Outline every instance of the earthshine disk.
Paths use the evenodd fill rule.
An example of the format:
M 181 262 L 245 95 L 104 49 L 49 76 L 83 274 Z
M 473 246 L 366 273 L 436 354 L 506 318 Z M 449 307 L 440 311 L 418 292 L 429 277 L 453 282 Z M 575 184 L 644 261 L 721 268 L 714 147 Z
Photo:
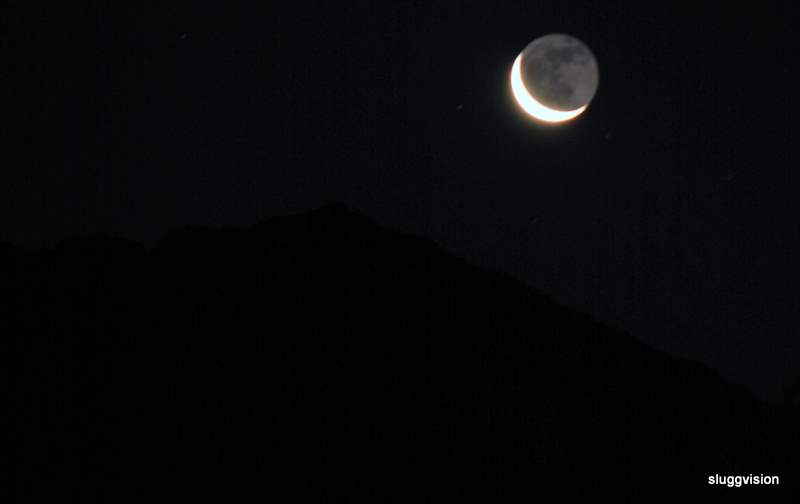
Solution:
M 532 42 L 517 56 L 512 67 L 510 77 L 512 92 L 517 102 L 524 111 L 536 119 L 551 123 L 557 123 L 567 121 L 576 117 L 585 111 L 595 94 L 598 84 L 598 65 L 593 55 L 586 45 L 574 37 L 562 34 L 552 34 L 538 38 Z

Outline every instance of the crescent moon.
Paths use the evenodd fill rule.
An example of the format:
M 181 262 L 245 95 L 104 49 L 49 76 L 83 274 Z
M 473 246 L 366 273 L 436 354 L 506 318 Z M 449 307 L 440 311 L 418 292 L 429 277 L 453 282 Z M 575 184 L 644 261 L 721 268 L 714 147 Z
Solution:
M 524 111 L 536 119 L 552 123 L 557 123 L 567 121 L 576 117 L 582 113 L 587 107 L 586 105 L 574 110 L 566 111 L 555 110 L 545 106 L 539 102 L 529 93 L 522 80 L 521 67 L 522 54 L 519 54 L 516 59 L 512 67 L 510 77 L 512 91 L 515 98 Z

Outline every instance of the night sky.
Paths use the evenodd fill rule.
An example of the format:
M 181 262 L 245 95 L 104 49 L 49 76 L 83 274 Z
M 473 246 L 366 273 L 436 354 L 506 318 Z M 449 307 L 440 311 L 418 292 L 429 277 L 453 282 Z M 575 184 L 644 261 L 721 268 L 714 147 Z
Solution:
M 796 41 L 788 3 L 761 2 L 744 6 L 637 2 L 526 2 L 513 2 L 287 2 L 252 2 L 248 5 L 167 2 L 159 7 L 20 2 L 2 9 L 3 160 L 0 175 L 0 240 L 28 248 L 47 247 L 66 237 L 98 232 L 153 244 L 170 228 L 191 224 L 246 226 L 272 216 L 314 209 L 328 202 L 341 202 L 383 224 L 430 237 L 446 249 L 476 263 L 507 272 L 557 299 L 673 354 L 699 360 L 763 397 L 778 399 L 781 385 L 800 367 L 797 194 L 800 188 L 793 119 L 796 109 Z M 533 39 L 552 32 L 570 34 L 587 43 L 599 61 L 600 86 L 588 110 L 572 122 L 554 127 L 533 123 L 513 101 L 507 76 L 516 55 Z

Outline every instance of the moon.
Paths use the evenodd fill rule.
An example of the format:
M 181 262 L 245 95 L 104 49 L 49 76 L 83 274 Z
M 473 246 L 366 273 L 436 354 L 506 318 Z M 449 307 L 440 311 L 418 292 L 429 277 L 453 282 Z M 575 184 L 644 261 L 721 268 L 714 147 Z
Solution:
M 512 92 L 520 107 L 533 118 L 550 123 L 559 123 L 575 118 L 587 109 L 597 90 L 599 78 L 598 65 L 594 56 L 587 46 L 576 38 L 563 34 L 549 34 L 536 39 L 525 47 L 515 60 L 511 70 L 510 79 Z

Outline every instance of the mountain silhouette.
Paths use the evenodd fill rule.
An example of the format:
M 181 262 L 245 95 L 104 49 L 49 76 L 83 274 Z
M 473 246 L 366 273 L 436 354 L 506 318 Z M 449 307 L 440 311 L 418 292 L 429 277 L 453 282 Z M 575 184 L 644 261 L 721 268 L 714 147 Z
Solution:
M 787 408 L 761 402 L 702 365 L 657 352 L 631 336 L 570 309 L 506 275 L 477 267 L 444 251 L 432 241 L 385 228 L 336 203 L 308 213 L 275 218 L 246 229 L 190 227 L 170 231 L 154 248 L 103 236 L 70 238 L 47 250 L 31 251 L 0 245 L 0 312 L 12 349 L 12 431 L 16 488 L 20 502 L 69 497 L 79 501 L 142 502 L 148 499 L 278 498 L 282 501 L 369 502 L 525 501 L 551 493 L 590 497 L 604 494 L 623 500 L 662 502 L 701 496 L 717 500 L 789 502 L 797 495 L 798 416 Z M 780 485 L 733 488 L 707 483 L 713 475 L 779 475 Z

